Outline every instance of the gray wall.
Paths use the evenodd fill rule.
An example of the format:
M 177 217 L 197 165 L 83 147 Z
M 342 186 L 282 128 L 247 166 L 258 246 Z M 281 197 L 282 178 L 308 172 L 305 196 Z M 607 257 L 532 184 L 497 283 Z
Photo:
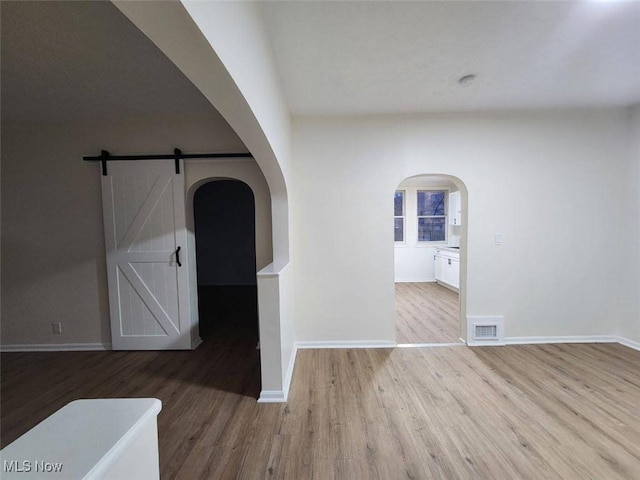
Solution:
M 82 155 L 94 154 L 106 147 L 112 154 L 171 152 L 175 146 L 187 152 L 222 151 L 246 151 L 244 145 L 221 117 L 194 118 L 153 116 L 155 117 L 97 123 L 18 123 L 2 122 L 2 217 L 1 326 L 2 344 L 109 343 L 110 339 L 99 165 L 82 161 Z M 52 335 L 51 322 L 62 322 L 63 335 Z

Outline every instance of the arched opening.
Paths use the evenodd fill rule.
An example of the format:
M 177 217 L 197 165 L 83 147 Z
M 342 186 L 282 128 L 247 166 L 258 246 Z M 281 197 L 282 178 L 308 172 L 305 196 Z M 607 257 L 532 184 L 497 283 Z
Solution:
M 289 153 L 290 133 L 287 109 L 279 109 L 280 98 L 271 98 L 275 103 L 263 103 L 264 97 L 259 91 L 248 92 L 248 88 L 241 89 L 238 85 L 250 85 L 241 80 L 255 70 L 239 68 L 230 73 L 220 56 L 220 50 L 230 51 L 225 47 L 234 46 L 225 35 L 213 42 L 204 35 L 182 4 L 171 2 L 150 6 L 139 2 L 116 2 L 118 9 L 154 42 L 159 49 L 193 82 L 225 119 L 253 155 L 264 176 L 270 195 L 270 214 L 272 229 L 272 261 L 262 269 L 259 276 L 262 286 L 259 298 L 261 341 L 262 394 L 259 401 L 270 402 L 286 401 L 295 355 L 292 314 L 293 308 L 293 291 L 292 270 L 289 266 L 290 238 L 289 201 L 285 176 L 289 168 Z M 230 10 L 216 17 L 216 21 L 226 24 L 238 22 L 245 25 L 243 15 L 237 16 Z M 168 22 L 181 32 L 180 36 L 168 35 L 166 27 Z M 264 64 L 257 62 L 258 73 Z M 183 55 L 188 50 L 191 55 Z
M 457 344 L 465 340 L 466 321 L 465 323 L 467 238 L 467 191 L 462 181 L 449 175 L 423 174 L 407 178 L 400 183 L 394 193 L 394 265 L 396 340 L 398 345 Z
M 193 196 L 193 211 L 196 259 L 199 329 L 205 348 L 215 351 L 219 361 L 213 367 L 222 378 L 216 385 L 223 389 L 231 389 L 235 392 L 257 397 L 260 391 L 260 355 L 257 347 L 259 339 L 256 271 L 255 206 L 254 194 L 248 185 L 238 180 L 222 179 L 207 182 L 198 186 Z

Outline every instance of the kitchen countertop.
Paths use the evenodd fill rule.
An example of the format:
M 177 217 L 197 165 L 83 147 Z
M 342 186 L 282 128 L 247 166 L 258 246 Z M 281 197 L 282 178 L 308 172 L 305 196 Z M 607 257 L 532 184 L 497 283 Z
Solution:
M 448 246 L 438 246 L 440 247 L 436 247 L 436 249 L 444 250 L 452 252 L 456 252 L 459 253 L 461 249 Z

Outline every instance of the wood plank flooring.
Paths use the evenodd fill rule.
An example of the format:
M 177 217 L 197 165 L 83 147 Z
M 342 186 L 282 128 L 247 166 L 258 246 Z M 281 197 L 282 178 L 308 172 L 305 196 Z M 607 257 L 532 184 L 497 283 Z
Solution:
M 640 352 L 618 345 L 558 345 L 469 348 L 459 347 L 401 349 L 305 350 L 299 351 L 288 405 L 255 403 L 258 361 L 247 347 L 240 356 L 222 344 L 208 340 L 195 352 L 106 352 L 20 353 L 2 354 L 1 428 L 3 446 L 71 400 L 82 398 L 131 396 L 160 398 L 164 405 L 158 421 L 162 479 L 274 478 L 279 479 L 638 479 L 640 470 Z
M 436 283 L 396 283 L 396 295 L 395 299 L 396 311 L 396 339 L 398 344 L 432 343 L 452 343 L 459 342 L 459 298 L 457 293 Z

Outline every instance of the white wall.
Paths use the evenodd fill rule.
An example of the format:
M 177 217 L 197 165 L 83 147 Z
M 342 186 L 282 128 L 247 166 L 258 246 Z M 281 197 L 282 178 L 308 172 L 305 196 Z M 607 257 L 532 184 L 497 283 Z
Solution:
M 624 226 L 621 231 L 620 242 L 620 247 L 623 253 L 620 266 L 622 272 L 630 270 L 627 275 L 622 275 L 619 280 L 622 292 L 620 304 L 627 308 L 627 313 L 621 316 L 619 335 L 624 338 L 640 345 L 640 103 L 632 108 L 628 109 L 629 120 L 630 160 L 626 174 L 626 180 L 623 184 L 625 195 L 622 211 L 624 216 Z
M 280 76 L 275 65 L 275 59 L 262 20 L 257 2 L 207 2 L 188 0 L 181 0 L 184 7 L 215 50 L 218 56 L 242 93 L 264 131 L 287 180 L 290 173 L 290 154 L 291 130 L 289 110 L 280 82 Z
M 260 21 L 258 6 L 248 2 L 136 2 L 113 0 L 116 7 L 153 41 L 156 45 L 194 84 L 221 114 L 241 139 L 257 161 L 268 183 L 271 195 L 274 255 L 274 261 L 281 266 L 289 263 L 290 222 L 289 201 L 287 189 L 290 175 L 290 119 L 273 62 L 270 49 Z
M 244 145 L 220 116 L 201 119 L 155 116 L 125 121 L 90 124 L 2 123 L 2 314 L 1 331 L 3 344 L 110 343 L 109 320 L 99 163 L 82 162 L 82 155 L 97 154 L 103 148 L 113 153 L 152 153 L 171 152 L 176 146 L 187 152 L 230 151 L 246 151 Z M 51 322 L 62 322 L 63 335 L 52 335 Z
M 460 280 L 467 283 L 467 315 L 505 315 L 507 337 L 612 334 L 621 316 L 616 278 L 624 254 L 616 252 L 616 243 L 628 221 L 615 207 L 625 200 L 621 186 L 627 161 L 627 116 L 622 110 L 489 115 L 398 115 L 374 117 L 294 118 L 294 194 L 296 307 L 295 314 L 298 341 L 394 340 L 393 271 L 392 193 L 404 178 L 427 172 L 452 175 L 462 180 L 468 189 L 467 201 L 468 268 Z M 504 246 L 495 246 L 494 233 L 504 233 Z M 356 179 L 360 188 L 352 188 Z

